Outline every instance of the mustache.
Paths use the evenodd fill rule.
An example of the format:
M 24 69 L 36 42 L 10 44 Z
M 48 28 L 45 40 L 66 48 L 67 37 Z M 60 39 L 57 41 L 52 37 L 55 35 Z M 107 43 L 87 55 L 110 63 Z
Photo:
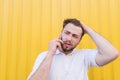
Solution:
M 61 36 L 61 41 L 62 39 L 63 43 L 68 44 L 72 44 L 71 41 L 66 40 L 65 42 L 62 38 Z

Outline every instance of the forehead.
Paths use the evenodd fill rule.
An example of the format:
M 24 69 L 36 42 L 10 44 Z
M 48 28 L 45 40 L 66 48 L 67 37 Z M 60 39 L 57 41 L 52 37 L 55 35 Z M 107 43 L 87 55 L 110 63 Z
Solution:
M 72 33 L 72 34 L 81 35 L 82 33 L 82 29 L 78 26 L 76 26 L 71 23 L 67 24 L 64 28 L 63 31 L 68 31 Z

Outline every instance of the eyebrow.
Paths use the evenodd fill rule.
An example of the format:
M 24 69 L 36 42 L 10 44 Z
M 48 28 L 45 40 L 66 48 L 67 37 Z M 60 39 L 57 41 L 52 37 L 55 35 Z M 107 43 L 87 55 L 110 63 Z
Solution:
M 80 36 L 78 34 L 74 34 L 72 33 L 72 35 L 76 36 Z M 64 31 L 67 32 L 71 33 L 70 31 L 66 30 Z

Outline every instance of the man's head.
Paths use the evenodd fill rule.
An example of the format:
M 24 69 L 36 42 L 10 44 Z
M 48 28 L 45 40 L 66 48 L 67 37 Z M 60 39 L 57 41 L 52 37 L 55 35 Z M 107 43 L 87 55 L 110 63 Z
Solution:
M 84 31 L 81 25 L 79 20 L 75 19 L 66 19 L 65 21 L 64 19 L 63 25 L 63 29 L 61 33 L 61 38 L 64 43 L 62 44 L 61 45 L 64 52 L 70 52 L 78 45 L 84 34 Z
M 84 30 L 80 23 L 80 21 L 74 18 L 72 19 L 68 19 L 64 20 L 63 25 L 63 29 L 64 29 L 66 25 L 70 23 L 76 26 L 81 28 L 82 29 L 82 33 L 81 38 L 82 38 L 84 34 Z

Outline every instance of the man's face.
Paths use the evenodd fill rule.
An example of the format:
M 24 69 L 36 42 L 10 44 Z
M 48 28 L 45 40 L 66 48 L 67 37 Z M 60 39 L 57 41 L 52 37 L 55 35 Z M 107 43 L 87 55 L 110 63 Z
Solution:
M 82 29 L 80 27 L 76 26 L 71 23 L 70 23 L 66 25 L 62 31 L 61 36 L 61 38 L 63 42 L 63 44 L 61 44 L 61 46 L 64 52 L 69 52 L 73 50 L 79 43 L 81 39 L 82 31 Z

